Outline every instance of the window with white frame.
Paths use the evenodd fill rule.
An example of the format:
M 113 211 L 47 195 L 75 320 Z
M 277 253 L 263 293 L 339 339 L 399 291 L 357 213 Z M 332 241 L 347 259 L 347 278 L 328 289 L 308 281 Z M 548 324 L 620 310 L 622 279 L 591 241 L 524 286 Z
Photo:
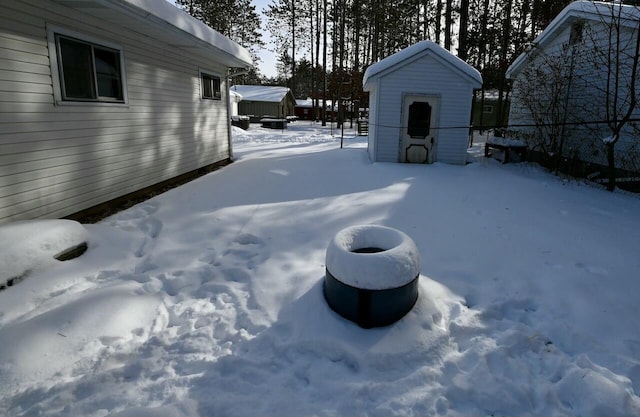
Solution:
M 55 33 L 55 43 L 60 86 L 60 93 L 62 101 L 101 102 L 125 103 L 123 62 L 121 49 L 74 37 L 59 33 Z
M 202 99 L 206 99 L 217 100 L 221 100 L 221 88 L 220 77 L 219 77 L 202 72 L 201 73 Z

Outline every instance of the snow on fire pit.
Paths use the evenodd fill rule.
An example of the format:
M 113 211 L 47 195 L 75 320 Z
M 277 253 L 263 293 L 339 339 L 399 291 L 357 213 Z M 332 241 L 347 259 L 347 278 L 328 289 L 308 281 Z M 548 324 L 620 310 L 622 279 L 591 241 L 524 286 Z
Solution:
M 403 232 L 389 227 L 374 225 L 361 225 L 349 227 L 338 232 L 330 242 L 326 252 L 326 274 L 324 284 L 324 293 L 326 301 L 335 312 L 365 328 L 379 327 L 389 325 L 399 320 L 411 310 L 418 297 L 418 282 L 420 271 L 420 259 L 418 250 L 412 239 Z

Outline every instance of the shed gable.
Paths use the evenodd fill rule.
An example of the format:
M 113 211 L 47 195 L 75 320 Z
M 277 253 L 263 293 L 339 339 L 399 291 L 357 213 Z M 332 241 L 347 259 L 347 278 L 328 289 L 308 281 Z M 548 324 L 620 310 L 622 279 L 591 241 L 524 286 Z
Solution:
M 431 54 L 436 60 L 440 60 L 443 64 L 449 67 L 452 71 L 457 72 L 463 77 L 469 77 L 475 84 L 482 85 L 482 80 L 481 75 L 477 70 L 455 56 L 437 44 L 430 41 L 426 40 L 417 43 L 386 58 L 370 66 L 365 72 L 363 79 L 363 84 L 365 91 L 370 91 L 370 88 L 375 88 L 375 84 L 374 80 L 382 76 L 387 73 L 399 71 L 401 67 L 407 65 L 416 60 L 418 60 L 424 55 Z

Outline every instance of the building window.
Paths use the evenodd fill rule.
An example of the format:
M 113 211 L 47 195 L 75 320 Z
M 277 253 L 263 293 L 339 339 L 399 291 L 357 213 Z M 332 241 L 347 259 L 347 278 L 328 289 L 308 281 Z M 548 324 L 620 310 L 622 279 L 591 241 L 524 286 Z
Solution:
M 493 105 L 484 105 L 483 108 L 483 113 L 488 114 L 493 113 Z
M 219 77 L 210 75 L 206 73 L 201 73 L 202 94 L 202 98 L 204 99 L 221 100 L 221 90 L 220 79 Z
M 569 37 L 569 43 L 570 45 L 574 45 L 581 41 L 582 39 L 584 23 L 581 21 L 577 21 L 572 24 Z
M 60 93 L 63 101 L 92 101 L 125 103 L 125 98 L 123 84 L 124 76 L 122 66 L 122 55 L 121 50 L 55 33 L 55 38 L 58 60 L 58 67 L 60 82 Z
M 430 132 L 430 125 L 432 109 L 429 103 L 420 101 L 414 101 L 409 107 L 407 135 L 413 138 L 425 139 Z

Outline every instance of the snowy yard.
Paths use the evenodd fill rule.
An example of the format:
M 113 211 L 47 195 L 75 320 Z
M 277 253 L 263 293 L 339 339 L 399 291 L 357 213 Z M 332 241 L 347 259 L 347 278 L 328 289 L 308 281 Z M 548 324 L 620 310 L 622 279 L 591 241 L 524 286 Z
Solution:
M 17 285 L 0 292 L 0 415 L 264 416 L 341 415 L 564 415 L 587 416 L 640 415 L 640 199 L 632 194 L 610 193 L 581 183 L 563 180 L 529 164 L 504 164 L 482 157 L 482 148 L 476 145 L 467 166 L 369 163 L 365 138 L 345 138 L 345 149 L 339 149 L 339 132 L 300 122 L 283 131 L 253 127 L 248 131 L 234 130 L 235 163 L 87 227 L 89 250 L 80 258 L 37 269 Z M 340 229 L 357 224 L 378 224 L 397 228 L 412 237 L 422 254 L 419 301 L 408 315 L 392 326 L 366 331 L 334 314 L 323 300 L 324 257 L 328 242 Z

